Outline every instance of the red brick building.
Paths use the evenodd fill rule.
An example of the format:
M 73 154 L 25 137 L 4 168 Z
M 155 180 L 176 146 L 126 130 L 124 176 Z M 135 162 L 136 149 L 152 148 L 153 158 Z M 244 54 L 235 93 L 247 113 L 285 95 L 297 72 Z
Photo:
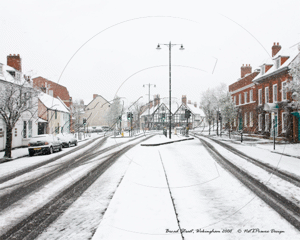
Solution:
M 290 65 L 299 55 L 299 51 L 296 47 L 287 49 L 281 49 L 279 43 L 272 45 L 272 58 L 270 62 L 265 62 L 256 70 L 253 73 L 250 65 L 242 66 L 241 71 L 241 78 L 229 86 L 229 90 L 239 110 L 238 119 L 233 123 L 235 130 L 242 130 L 247 133 L 252 133 L 261 135 L 265 137 L 273 137 L 275 131 L 275 136 L 294 142 L 299 142 L 300 138 L 298 130 L 299 124 L 299 120 L 296 116 L 297 109 L 293 109 L 293 104 L 292 93 L 287 91 L 287 83 L 293 79 L 289 74 Z
M 244 132 L 252 133 L 256 132 L 256 122 L 257 116 L 256 112 L 257 102 L 257 95 L 256 86 L 253 80 L 259 73 L 256 69 L 253 73 L 250 65 L 246 64 L 241 67 L 241 77 L 234 83 L 229 86 L 229 90 L 233 98 L 233 100 L 238 108 L 238 118 L 234 120 L 233 127 L 236 130 L 242 130 L 242 128 Z
M 64 102 L 66 106 L 70 108 L 70 107 L 72 104 L 72 97 L 70 97 L 69 93 L 66 87 L 54 82 L 49 80 L 42 77 L 32 78 L 33 84 L 33 86 L 42 90 L 43 92 L 48 94 L 56 98 L 58 97 Z
M 72 103 L 72 97 L 70 97 L 69 93 L 66 87 L 54 82 L 42 77 L 38 77 L 32 79 L 34 87 L 39 89 L 45 93 L 55 98 L 60 98 L 63 102 L 69 109 L 72 116 L 72 107 L 71 109 Z M 73 129 L 73 126 L 72 117 L 70 117 L 70 131 L 74 130 Z M 42 105 L 39 105 L 39 109 L 41 106 Z

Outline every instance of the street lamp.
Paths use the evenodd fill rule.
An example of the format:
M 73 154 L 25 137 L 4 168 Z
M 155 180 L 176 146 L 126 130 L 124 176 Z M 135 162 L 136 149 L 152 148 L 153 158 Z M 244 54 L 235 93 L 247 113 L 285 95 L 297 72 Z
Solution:
M 150 87 L 152 86 L 156 87 L 156 85 L 154 84 L 149 84 L 151 83 L 147 84 L 144 84 L 143 87 L 148 86 L 149 90 L 149 94 L 147 95 L 149 95 L 148 100 L 149 100 L 148 107 L 148 119 L 150 118 Z M 150 121 L 148 120 L 148 128 L 150 131 Z
M 169 126 L 169 137 L 171 140 L 171 117 L 172 119 L 171 112 L 171 48 L 176 45 L 181 45 L 180 49 L 178 50 L 184 50 L 183 44 L 171 44 L 171 42 L 168 43 L 170 44 L 158 44 L 156 49 L 159 50 L 161 49 L 160 45 L 168 46 L 169 48 L 169 112 L 170 110 L 169 121 L 170 125 Z

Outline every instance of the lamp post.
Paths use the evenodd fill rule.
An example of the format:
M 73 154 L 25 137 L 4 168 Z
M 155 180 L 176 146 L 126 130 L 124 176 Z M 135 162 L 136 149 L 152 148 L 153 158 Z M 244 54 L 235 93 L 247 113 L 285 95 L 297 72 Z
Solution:
M 170 110 L 169 117 L 169 137 L 171 140 L 171 117 L 172 119 L 171 112 L 171 48 L 176 45 L 181 45 L 180 50 L 184 50 L 183 45 L 181 44 L 171 44 L 171 42 L 168 43 L 170 44 L 158 44 L 157 46 L 157 50 L 161 50 L 160 45 L 168 46 L 169 48 L 169 112 Z
M 156 87 L 156 85 L 154 84 L 149 84 L 151 83 L 148 84 L 144 84 L 143 87 L 148 86 L 149 92 L 148 96 L 149 94 L 148 101 L 149 99 L 148 105 L 149 103 L 148 108 L 148 130 L 150 130 L 150 120 L 149 122 L 150 114 L 150 87 L 152 86 Z

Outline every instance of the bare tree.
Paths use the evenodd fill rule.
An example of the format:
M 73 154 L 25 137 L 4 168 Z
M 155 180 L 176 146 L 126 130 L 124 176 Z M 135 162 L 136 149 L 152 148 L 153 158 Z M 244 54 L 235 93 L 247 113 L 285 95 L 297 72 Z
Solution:
M 136 101 L 137 102 L 132 103 L 130 108 L 127 110 L 130 110 L 133 114 L 134 119 L 133 124 L 133 128 L 138 129 L 140 128 L 140 116 L 142 113 L 143 104 Z
M 33 88 L 28 77 L 28 79 L 17 80 L 9 81 L 3 81 L 0 91 L 0 114 L 6 126 L 6 144 L 5 153 L 4 157 L 11 158 L 12 142 L 12 131 L 16 124 L 23 114 L 28 113 L 32 116 L 31 117 L 37 116 L 37 103 L 38 105 L 37 97 L 39 92 Z
M 213 119 L 217 119 L 218 116 L 216 116 L 217 112 L 219 111 L 222 117 L 223 122 L 230 126 L 232 121 L 236 118 L 237 114 L 237 110 L 230 94 L 227 85 L 223 83 L 212 89 L 208 89 L 202 93 L 200 105 L 201 105 L 206 117 L 209 124 L 209 135 L 210 133 L 210 126 Z
M 122 105 L 119 97 L 116 96 L 110 105 L 110 107 L 106 116 L 105 117 L 107 124 L 111 127 L 113 127 L 118 120 L 121 115 L 122 111 Z
M 71 107 L 72 116 L 72 120 L 73 128 L 75 132 L 78 132 L 80 127 L 82 127 L 83 123 L 82 118 L 82 116 L 84 112 L 84 101 L 81 99 L 76 99 L 73 103 Z
M 218 100 L 216 94 L 215 89 L 208 89 L 202 93 L 201 96 L 200 105 L 204 112 L 204 113 L 206 116 L 207 121 L 209 125 L 209 136 L 212 122 L 215 118 L 215 115 L 218 105 L 217 106 Z

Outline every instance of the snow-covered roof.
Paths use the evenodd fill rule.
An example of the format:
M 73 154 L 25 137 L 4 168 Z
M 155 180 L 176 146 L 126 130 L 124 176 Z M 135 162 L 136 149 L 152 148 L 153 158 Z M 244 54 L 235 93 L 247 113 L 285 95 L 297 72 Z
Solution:
M 39 97 L 39 99 L 48 109 L 55 110 L 63 112 L 69 113 L 69 109 L 60 99 L 56 98 L 55 98 L 47 94 L 43 93 L 41 93 Z
M 2 67 L 2 71 L 0 74 L 0 80 L 11 83 L 19 85 L 23 85 L 27 87 L 31 87 L 32 85 L 25 79 L 23 74 L 14 68 L 4 64 L 0 63 L 0 64 Z M 15 77 L 14 77 L 8 72 L 14 72 L 16 77 L 18 74 L 19 76 L 19 80 Z
M 151 109 L 150 107 L 150 115 L 154 113 L 159 106 L 160 105 L 158 105 L 154 107 L 153 105 Z M 143 116 L 148 116 L 149 114 L 149 110 L 147 107 L 146 110 L 140 115 Z
M 292 47 L 287 49 L 281 49 L 272 59 L 274 60 L 281 56 L 288 57 L 290 57 L 278 68 L 276 68 L 276 64 L 274 63 L 273 62 L 273 66 L 265 73 L 263 75 L 261 71 L 252 81 L 257 81 L 261 79 L 259 78 L 264 78 L 271 75 L 277 73 L 275 72 L 279 72 L 290 65 L 293 60 L 299 55 L 299 51 L 297 46 Z M 266 64 L 267 64 L 271 61 L 267 61 Z M 263 65 L 265 64 L 260 64 Z
M 197 114 L 201 116 L 205 116 L 204 112 L 203 111 L 203 110 L 198 107 L 195 107 L 194 104 L 187 104 L 186 106 L 190 109 L 193 114 L 195 115 Z

